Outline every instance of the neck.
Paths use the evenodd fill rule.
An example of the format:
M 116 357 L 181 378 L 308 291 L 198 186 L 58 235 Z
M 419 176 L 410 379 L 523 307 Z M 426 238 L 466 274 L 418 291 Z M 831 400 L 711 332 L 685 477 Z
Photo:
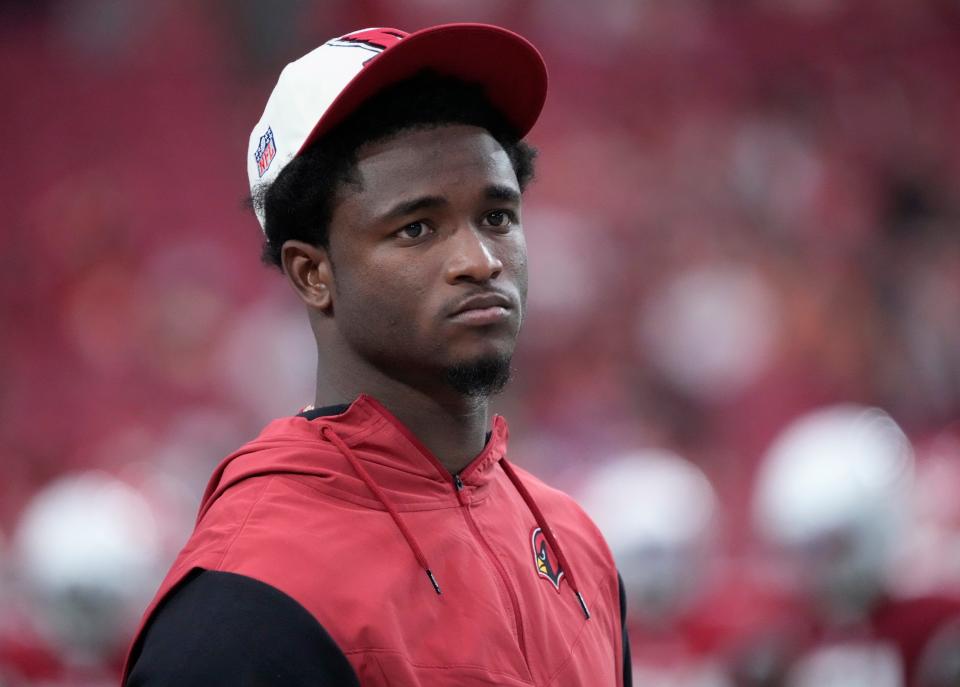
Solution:
M 489 403 L 486 397 L 471 397 L 460 394 L 440 383 L 435 388 L 423 389 L 390 377 L 369 365 L 320 365 L 318 367 L 315 405 L 319 407 L 352 401 L 361 394 L 366 394 L 376 399 L 413 433 L 451 474 L 458 473 L 483 450 L 489 425 Z

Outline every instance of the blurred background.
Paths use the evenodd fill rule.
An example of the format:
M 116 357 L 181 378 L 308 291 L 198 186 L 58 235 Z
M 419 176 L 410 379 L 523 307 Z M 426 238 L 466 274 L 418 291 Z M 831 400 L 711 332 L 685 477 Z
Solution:
M 246 202 L 246 140 L 283 65 L 328 39 L 370 25 L 412 30 L 447 20 L 504 24 L 530 38 L 545 55 L 552 80 L 544 115 L 528 139 L 540 149 L 538 178 L 527 194 L 523 219 L 530 249 L 531 295 L 513 383 L 495 404 L 511 423 L 512 460 L 580 497 L 610 538 L 630 596 L 636 685 L 956 685 L 960 649 L 960 313 L 960 3 L 955 0 L 592 0 L 379 1 L 233 0 L 6 0 L 0 4 L 0 71 L 8 97 L 0 112 L 8 153 L 1 174 L 4 239 L 0 269 L 0 685 L 111 685 L 136 620 L 191 527 L 201 491 L 214 465 L 275 417 L 294 413 L 313 399 L 314 347 L 304 314 L 280 274 L 259 265 L 260 230 Z

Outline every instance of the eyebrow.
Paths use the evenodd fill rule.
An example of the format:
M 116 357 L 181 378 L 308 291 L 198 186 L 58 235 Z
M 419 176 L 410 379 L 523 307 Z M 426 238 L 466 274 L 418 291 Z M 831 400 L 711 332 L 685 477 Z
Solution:
M 399 203 L 381 216 L 381 220 L 397 219 L 417 212 L 422 210 L 445 206 L 449 203 L 446 199 L 440 196 L 424 196 Z
M 485 190 L 485 197 L 489 200 L 496 200 L 513 203 L 519 203 L 522 197 L 519 191 L 509 186 L 501 185 L 490 185 Z
M 444 196 L 423 196 L 398 203 L 380 217 L 380 221 L 398 219 L 424 210 L 446 206 L 450 203 Z M 522 197 L 519 191 L 509 186 L 498 184 L 491 184 L 484 189 L 484 199 L 493 200 L 518 204 Z

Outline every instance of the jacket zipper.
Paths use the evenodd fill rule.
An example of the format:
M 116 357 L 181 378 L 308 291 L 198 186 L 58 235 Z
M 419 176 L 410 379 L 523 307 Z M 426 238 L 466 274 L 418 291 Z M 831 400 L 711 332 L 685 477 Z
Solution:
M 481 533 L 470 512 L 469 506 L 465 500 L 462 491 L 464 486 L 459 474 L 454 474 L 454 483 L 459 501 L 462 507 L 466 519 L 475 536 L 483 545 L 490 560 L 500 576 L 503 584 L 509 595 L 514 615 L 520 651 L 529 670 L 529 661 L 527 655 L 522 618 L 520 613 L 518 597 L 510 582 L 505 569 L 497 556 Z

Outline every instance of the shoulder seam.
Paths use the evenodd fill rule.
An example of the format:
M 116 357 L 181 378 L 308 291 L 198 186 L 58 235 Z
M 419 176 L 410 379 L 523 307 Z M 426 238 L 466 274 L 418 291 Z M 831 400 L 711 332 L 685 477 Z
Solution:
M 269 487 L 276 478 L 276 475 L 271 475 L 262 488 L 261 492 L 251 504 L 248 511 L 224 550 L 217 564 L 216 570 L 221 570 L 224 561 L 229 553 L 232 547 L 243 531 L 253 512 L 256 507 L 263 499 Z

